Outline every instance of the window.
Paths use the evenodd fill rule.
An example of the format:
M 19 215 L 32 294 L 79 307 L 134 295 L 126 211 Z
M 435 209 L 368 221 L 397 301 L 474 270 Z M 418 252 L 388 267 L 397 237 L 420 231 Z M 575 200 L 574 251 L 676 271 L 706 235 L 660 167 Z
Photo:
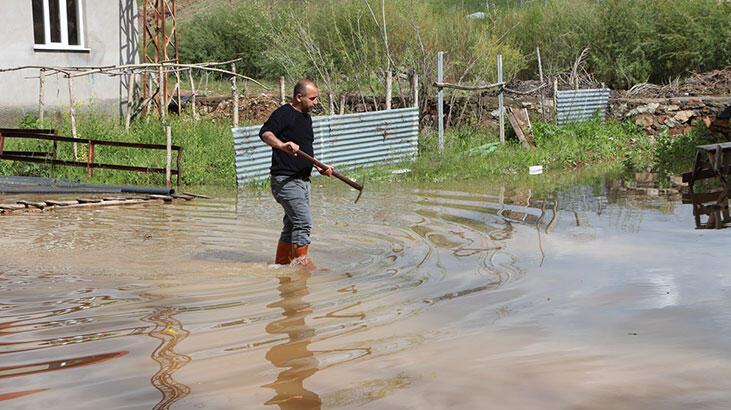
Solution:
M 66 50 L 85 50 L 83 42 L 83 24 L 81 0 L 32 0 L 33 22 L 35 49 Z

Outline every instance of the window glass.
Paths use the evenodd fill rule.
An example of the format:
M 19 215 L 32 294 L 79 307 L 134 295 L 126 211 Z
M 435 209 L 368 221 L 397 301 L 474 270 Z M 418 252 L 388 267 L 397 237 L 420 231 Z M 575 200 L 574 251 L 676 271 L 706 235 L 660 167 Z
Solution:
M 32 0 L 33 25 L 34 33 L 34 40 L 35 44 L 45 44 L 45 30 L 43 8 L 43 0 Z
M 77 4 L 77 0 L 66 0 L 67 10 L 67 15 L 68 39 L 69 45 L 79 45 L 78 13 Z
M 60 15 L 59 0 L 49 0 L 50 31 L 51 33 L 51 42 L 56 43 L 61 43 L 61 34 Z

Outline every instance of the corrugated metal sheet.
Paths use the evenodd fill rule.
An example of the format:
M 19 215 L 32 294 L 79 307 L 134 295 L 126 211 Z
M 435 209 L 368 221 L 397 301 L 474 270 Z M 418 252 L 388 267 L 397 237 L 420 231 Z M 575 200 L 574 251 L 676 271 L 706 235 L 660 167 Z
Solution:
M 313 117 L 314 143 L 315 156 L 322 161 L 335 167 L 365 166 L 379 163 L 399 161 L 416 156 L 418 144 L 418 128 L 419 120 L 417 107 L 382 111 L 341 115 Z M 268 177 L 271 160 L 271 149 L 259 139 L 258 132 L 261 126 L 232 128 L 236 161 L 237 180 L 239 184 L 262 179 Z
M 562 125 L 571 122 L 587 120 L 591 118 L 598 112 L 601 118 L 605 118 L 608 105 L 609 93 L 610 89 L 594 89 L 572 90 L 558 91 L 556 99 L 556 118 L 557 124 Z

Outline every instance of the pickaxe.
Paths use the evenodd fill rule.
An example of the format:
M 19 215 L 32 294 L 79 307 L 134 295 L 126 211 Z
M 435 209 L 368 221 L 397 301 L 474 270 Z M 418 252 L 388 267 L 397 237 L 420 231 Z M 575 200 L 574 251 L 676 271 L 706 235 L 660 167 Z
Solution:
M 359 191 L 354 203 L 357 203 L 361 196 L 363 191 L 363 185 L 358 183 L 339 173 L 333 170 L 332 175 L 333 176 L 339 179 L 355 189 Z M 317 167 L 324 170 L 327 166 L 315 158 L 307 154 L 300 150 L 294 154 L 308 161 Z

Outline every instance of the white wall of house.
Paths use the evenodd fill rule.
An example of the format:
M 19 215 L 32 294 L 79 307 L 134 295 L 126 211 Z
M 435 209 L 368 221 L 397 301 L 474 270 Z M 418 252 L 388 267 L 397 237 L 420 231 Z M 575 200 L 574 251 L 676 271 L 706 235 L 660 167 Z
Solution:
M 0 15 L 0 69 L 31 65 L 38 66 L 74 67 L 113 65 L 137 62 L 136 0 L 80 0 L 83 18 L 82 50 L 41 50 L 34 40 L 32 0 L 2 0 Z M 13 126 L 19 117 L 28 111 L 37 112 L 39 104 L 39 69 L 0 73 L 0 125 Z M 81 109 L 90 108 L 118 113 L 121 101 L 126 101 L 126 86 L 121 78 L 102 75 L 74 78 L 74 97 Z M 50 112 L 67 110 L 69 105 L 68 80 L 61 75 L 46 76 L 44 91 L 44 102 Z

